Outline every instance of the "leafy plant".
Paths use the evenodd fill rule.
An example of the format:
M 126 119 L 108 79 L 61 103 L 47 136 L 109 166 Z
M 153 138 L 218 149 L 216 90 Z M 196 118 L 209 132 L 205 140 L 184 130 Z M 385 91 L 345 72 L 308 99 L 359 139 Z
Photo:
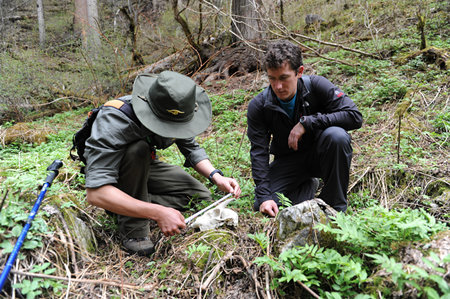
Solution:
M 260 246 L 264 252 L 265 254 L 270 242 L 269 238 L 266 234 L 262 233 L 256 233 L 254 234 L 248 234 L 247 236 L 251 239 L 255 240 Z
M 281 253 L 278 258 L 267 256 L 256 258 L 254 262 L 259 265 L 267 264 L 275 271 L 279 272 L 278 278 L 274 281 L 274 287 L 279 287 L 281 283 L 292 282 L 302 282 L 309 287 L 317 286 L 321 295 L 327 297 L 334 296 L 328 291 L 332 290 L 337 291 L 344 297 L 353 296 L 358 293 L 352 289 L 357 289 L 357 287 L 365 282 L 367 278 L 367 273 L 363 265 L 362 260 L 354 258 L 350 256 L 342 256 L 336 250 L 320 248 L 315 245 L 304 245 L 306 246 L 292 248 Z M 332 287 L 329 289 L 325 286 Z M 323 281 L 327 281 L 326 285 Z
M 31 280 L 25 279 L 19 283 L 13 284 L 13 287 L 19 289 L 23 295 L 26 295 L 27 299 L 32 299 L 43 294 L 43 289 L 51 290 L 57 295 L 66 285 L 62 284 L 58 281 L 53 279 L 47 279 L 35 278 Z M 57 270 L 54 268 L 49 268 L 50 263 L 46 262 L 41 265 L 35 265 L 30 272 L 35 273 L 41 273 L 49 275 L 55 272 Z
M 414 210 L 406 209 L 398 211 L 394 210 L 388 210 L 379 206 L 374 206 L 361 211 L 358 215 L 358 217 L 338 213 L 334 219 L 327 225 L 322 224 L 318 224 L 318 229 L 334 234 L 337 240 L 343 243 L 343 246 L 354 253 L 358 253 L 362 251 L 370 251 L 374 249 L 385 251 L 387 253 L 391 253 L 395 251 L 392 247 L 392 242 L 418 241 L 424 239 L 429 239 L 430 236 L 446 228 L 443 223 L 436 222 L 435 218 L 430 215 L 423 210 Z
M 189 246 L 185 252 L 188 254 L 188 258 L 191 258 L 194 253 L 200 253 L 200 257 L 201 256 L 207 252 L 209 252 L 211 248 L 211 247 L 202 243 L 200 243 L 197 245 L 193 244 Z
M 437 222 L 434 218 L 422 210 L 413 210 L 405 209 L 400 211 L 390 210 L 375 205 L 361 211 L 357 214 L 349 215 L 338 213 L 330 223 L 316 225 L 319 229 L 332 234 L 336 240 L 340 242 L 335 248 L 320 248 L 316 245 L 308 245 L 292 248 L 283 252 L 277 257 L 268 255 L 265 250 L 268 240 L 263 232 L 248 236 L 257 241 L 264 250 L 264 256 L 255 258 L 254 262 L 259 265 L 267 265 L 278 274 L 273 284 L 273 288 L 280 288 L 282 284 L 292 281 L 302 282 L 309 287 L 316 287 L 321 296 L 325 298 L 346 298 L 350 297 L 369 298 L 364 294 L 366 286 L 377 282 L 374 278 L 368 276 L 373 263 L 378 264 L 392 276 L 392 280 L 398 289 L 402 289 L 406 283 L 414 287 L 421 292 L 426 292 L 428 296 L 433 296 L 433 292 L 429 285 L 438 285 L 442 293 L 447 294 L 449 288 L 444 286 L 445 282 L 444 278 L 414 266 L 409 267 L 416 271 L 405 271 L 402 264 L 395 261 L 395 254 L 399 244 L 427 239 L 432 235 L 445 229 L 445 225 Z M 443 269 L 433 264 L 429 261 L 423 260 L 434 272 L 442 273 Z M 441 264 L 450 258 L 446 257 L 443 261 L 439 260 L 435 254 L 431 253 L 431 257 L 436 264 Z M 382 292 L 391 293 L 390 289 L 377 284 L 377 289 L 381 288 Z M 371 261 L 364 259 L 371 256 Z M 423 284 L 424 278 L 427 284 Z
M 281 205 L 279 208 L 279 210 L 281 210 L 287 207 L 291 207 L 292 205 L 292 201 L 287 197 L 283 194 L 281 193 L 277 193 L 277 197 L 279 198 Z
M 431 260 L 427 258 L 422 258 L 423 262 L 428 266 L 428 270 L 414 265 L 404 265 L 396 261 L 394 257 L 389 257 L 385 254 L 367 254 L 367 256 L 372 258 L 374 263 L 381 266 L 387 273 L 391 275 L 392 282 L 394 283 L 397 290 L 403 289 L 405 284 L 408 284 L 416 289 L 421 293 L 425 293 L 428 298 L 441 298 L 437 290 L 436 285 L 445 297 L 450 295 L 450 287 L 443 277 L 432 273 L 434 272 L 438 273 L 445 274 L 446 270 L 436 265 L 447 263 L 450 259 L 450 254 L 442 260 L 432 251 L 430 255 Z M 427 286 L 427 284 L 433 285 L 433 287 Z

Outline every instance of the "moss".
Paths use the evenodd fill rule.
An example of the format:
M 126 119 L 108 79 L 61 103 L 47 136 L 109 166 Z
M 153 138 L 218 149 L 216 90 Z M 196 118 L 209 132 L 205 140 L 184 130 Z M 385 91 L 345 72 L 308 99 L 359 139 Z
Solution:
M 20 122 L 4 130 L 2 143 L 4 144 L 19 143 L 23 142 L 35 144 L 40 144 L 47 141 L 49 134 L 53 133 L 51 129 L 45 128 L 36 128 L 32 126 L 32 124 Z
M 50 202 L 55 208 L 59 210 L 68 226 L 68 229 L 71 234 L 73 240 L 81 249 L 91 253 L 95 252 L 97 249 L 97 242 L 94 234 L 89 224 L 86 224 L 83 220 L 78 217 L 78 209 L 82 208 L 76 197 L 70 194 L 59 194 L 48 198 Z M 76 204 L 77 209 L 71 207 L 71 204 L 69 204 L 66 208 L 65 204 L 70 203 Z M 60 224 L 59 227 L 63 227 Z

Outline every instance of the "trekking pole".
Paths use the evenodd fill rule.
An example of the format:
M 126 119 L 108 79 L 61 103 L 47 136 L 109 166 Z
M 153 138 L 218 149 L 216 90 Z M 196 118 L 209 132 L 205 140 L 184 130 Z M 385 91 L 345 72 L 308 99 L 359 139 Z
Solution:
M 21 247 L 23 243 L 27 233 L 36 214 L 43 199 L 48 188 L 51 186 L 52 182 L 59 172 L 58 169 L 64 164 L 59 160 L 55 160 L 46 170 L 50 172 L 47 177 L 39 195 L 29 215 L 25 225 L 10 255 L 2 272 L 0 276 L 0 292 L 1 292 L 10 271 Z
M 205 212 L 218 205 L 223 202 L 233 194 L 231 193 L 230 193 L 218 200 L 212 204 L 203 209 L 189 217 L 185 219 L 185 224 L 187 224 L 194 219 Z

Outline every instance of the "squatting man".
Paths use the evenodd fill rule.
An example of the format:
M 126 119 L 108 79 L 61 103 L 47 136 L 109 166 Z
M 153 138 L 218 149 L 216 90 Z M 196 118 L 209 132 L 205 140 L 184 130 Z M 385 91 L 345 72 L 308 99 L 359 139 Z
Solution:
M 92 132 L 86 143 L 85 157 L 87 161 L 86 170 L 86 181 L 87 199 L 89 203 L 102 208 L 117 215 L 119 230 L 123 239 L 122 244 L 130 252 L 145 255 L 154 252 L 154 245 L 149 238 L 149 221 L 154 219 L 165 236 L 171 236 L 177 234 L 186 227 L 181 213 L 192 199 L 200 200 L 211 200 L 211 194 L 207 188 L 180 167 L 160 161 L 155 154 L 155 149 L 164 149 L 175 143 L 186 159 L 184 166 L 193 168 L 200 174 L 208 178 L 221 190 L 239 196 L 241 192 L 239 184 L 235 179 L 223 176 L 223 173 L 212 165 L 204 149 L 196 142 L 195 137 L 208 127 L 212 118 L 211 104 L 206 92 L 188 77 L 171 71 L 165 71 L 158 75 L 143 74 L 137 77 L 133 85 L 132 95 L 123 97 L 118 101 L 116 106 L 104 106 L 98 115 L 92 127 Z M 133 121 L 119 109 L 124 100 L 131 105 L 138 121 Z
M 345 211 L 347 207 L 347 191 L 349 179 L 349 172 L 352 155 L 351 139 L 347 131 L 360 128 L 362 124 L 362 116 L 353 102 L 344 92 L 322 76 L 302 76 L 304 70 L 301 49 L 289 41 L 281 40 L 269 45 L 265 58 L 265 65 L 270 85 L 250 102 L 247 115 L 248 121 L 248 136 L 251 143 L 251 157 L 252 173 L 255 184 L 255 196 L 254 209 L 274 217 L 278 212 L 280 203 L 277 193 L 284 194 L 295 204 L 314 198 L 319 184 L 318 177 L 324 181 L 319 197 L 338 211 Z M 270 163 L 270 154 L 274 155 L 274 160 Z

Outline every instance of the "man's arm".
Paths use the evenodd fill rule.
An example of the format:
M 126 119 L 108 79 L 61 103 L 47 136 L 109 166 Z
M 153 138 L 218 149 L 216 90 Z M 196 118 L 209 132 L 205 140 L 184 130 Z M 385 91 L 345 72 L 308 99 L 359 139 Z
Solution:
M 338 126 L 348 131 L 360 128 L 362 124 L 362 116 L 353 101 L 340 89 L 324 77 L 318 76 L 312 76 L 311 80 L 313 97 L 316 103 L 310 103 L 312 108 L 311 115 L 304 116 L 303 122 L 303 126 L 308 133 L 314 133 L 315 130 L 323 130 L 332 126 Z
M 306 115 L 301 118 L 301 122 L 297 123 L 292 129 L 288 138 L 288 144 L 290 149 L 298 150 L 298 143 L 306 132 L 312 133 L 316 130 L 323 130 L 331 126 L 339 126 L 346 130 L 351 130 L 360 128 L 362 124 L 362 116 L 354 103 L 346 94 L 325 78 L 320 76 L 313 76 L 312 89 L 316 103 L 310 103 L 321 111 L 313 111 L 313 115 Z
M 176 144 L 182 153 L 186 158 L 186 162 L 184 164 L 185 167 L 192 167 L 200 174 L 208 178 L 212 171 L 216 169 L 214 167 L 211 163 L 204 149 L 200 147 L 193 137 L 188 139 L 180 139 L 176 140 Z M 212 181 L 218 186 L 220 190 L 234 194 L 237 199 L 240 195 L 241 191 L 239 185 L 235 179 L 223 176 L 217 173 L 212 177 Z
M 225 192 L 233 193 L 236 198 L 240 197 L 241 191 L 240 186 L 236 180 L 232 178 L 222 176 L 220 173 L 215 173 L 212 178 L 212 181 L 217 185 L 219 189 Z M 208 178 L 211 173 L 215 169 L 209 160 L 205 159 L 197 163 L 194 167 L 195 170 L 202 175 Z
M 250 102 L 247 114 L 248 130 L 247 134 L 251 144 L 251 149 L 250 151 L 252 167 L 252 176 L 255 183 L 255 200 L 254 209 L 274 217 L 278 212 L 278 206 L 276 202 L 273 198 L 270 187 L 269 170 L 269 151 L 270 133 L 269 133 L 264 115 L 263 104 L 263 92 Z
M 111 185 L 105 185 L 98 188 L 87 188 L 87 199 L 89 203 L 96 206 L 110 211 L 117 214 L 138 218 L 151 219 L 156 221 L 162 232 L 167 236 L 171 236 L 180 233 L 186 226 L 182 214 L 177 210 L 156 204 L 149 203 L 135 199 L 119 189 Z

